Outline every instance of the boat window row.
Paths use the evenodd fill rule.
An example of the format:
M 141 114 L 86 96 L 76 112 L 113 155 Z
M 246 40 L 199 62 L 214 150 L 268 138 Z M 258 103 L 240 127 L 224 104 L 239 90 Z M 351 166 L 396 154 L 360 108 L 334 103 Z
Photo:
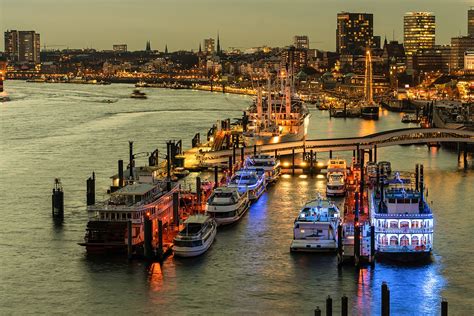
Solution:
M 388 202 L 394 204 L 394 203 L 401 204 L 412 204 L 420 202 L 418 198 L 408 199 L 410 198 L 402 198 L 398 199 L 392 198 L 390 198 L 389 197 Z
M 131 212 L 100 212 L 99 217 L 100 220 L 120 221 L 124 221 L 132 219 L 132 214 Z M 135 218 L 135 216 L 133 216 L 134 220 Z
M 383 220 L 378 220 L 377 222 L 377 226 L 383 228 L 398 228 L 402 229 L 407 228 L 411 228 L 415 229 L 422 228 L 431 228 L 432 224 L 430 220 L 425 221 L 417 220 L 408 221 L 400 220 L 402 221 L 392 220 L 387 221 Z
M 378 240 L 379 245 L 386 246 L 390 245 L 391 246 L 417 246 L 431 244 L 431 236 L 429 235 L 424 235 L 420 237 L 415 235 L 410 237 L 409 235 L 404 235 L 400 237 L 396 236 L 392 236 L 388 237 L 387 235 L 381 235 L 383 236 L 378 236 L 377 242 Z
M 235 211 L 223 212 L 210 212 L 209 215 L 214 218 L 223 218 L 232 217 L 236 216 L 236 211 L 234 210 Z

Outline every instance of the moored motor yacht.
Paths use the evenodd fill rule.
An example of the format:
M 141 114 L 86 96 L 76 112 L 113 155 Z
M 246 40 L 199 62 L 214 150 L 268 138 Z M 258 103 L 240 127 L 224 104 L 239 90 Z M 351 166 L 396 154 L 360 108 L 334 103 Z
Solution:
M 214 241 L 217 229 L 217 224 L 209 215 L 191 215 L 184 223 L 184 227 L 173 240 L 173 251 L 176 256 L 185 257 L 189 257 L 198 256 L 207 251 Z
M 265 174 L 263 169 L 252 170 L 244 168 L 236 172 L 232 177 L 229 183 L 228 182 L 228 187 L 233 188 L 237 188 L 240 193 L 248 192 L 249 200 L 254 201 L 258 199 L 262 195 L 265 190 L 266 185 Z
M 270 155 L 263 154 L 259 154 L 246 159 L 245 168 L 250 169 L 262 169 L 265 171 L 266 179 L 268 183 L 272 183 L 276 182 L 281 174 L 280 160 Z
M 218 187 L 212 193 L 207 202 L 206 208 L 207 214 L 215 220 L 218 225 L 222 225 L 231 224 L 238 221 L 248 210 L 250 202 L 248 196 L 248 192 L 240 193 L 239 192 L 238 188 L 226 187 Z
M 294 223 L 294 237 L 290 247 L 290 251 L 304 251 L 327 252 L 337 251 L 337 228 L 340 222 L 340 215 L 339 210 L 335 204 L 319 196 L 318 199 L 308 202 L 299 213 Z
M 140 91 L 139 89 L 134 89 L 131 95 L 130 96 L 131 98 L 140 99 L 147 99 L 147 97 L 145 93 Z

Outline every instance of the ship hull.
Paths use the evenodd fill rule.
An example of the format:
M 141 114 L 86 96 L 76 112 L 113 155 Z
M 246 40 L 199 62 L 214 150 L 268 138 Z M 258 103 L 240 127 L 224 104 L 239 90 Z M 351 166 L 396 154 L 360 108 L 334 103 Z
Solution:
M 418 264 L 427 263 L 431 261 L 431 252 L 427 251 L 423 252 L 386 252 L 376 251 L 376 258 L 378 261 L 382 261 L 398 263 L 407 264 Z
M 380 119 L 379 118 L 379 107 L 377 106 L 364 106 L 362 107 L 361 108 L 361 117 L 365 119 L 376 120 Z
M 295 133 L 290 133 L 277 136 L 265 135 L 258 135 L 248 136 L 244 135 L 244 141 L 246 146 L 249 147 L 255 145 L 260 145 L 273 144 L 287 142 L 299 141 L 304 140 L 307 134 L 307 130 L 309 123 L 309 115 L 304 119 L 304 123 L 297 129 L 299 130 Z

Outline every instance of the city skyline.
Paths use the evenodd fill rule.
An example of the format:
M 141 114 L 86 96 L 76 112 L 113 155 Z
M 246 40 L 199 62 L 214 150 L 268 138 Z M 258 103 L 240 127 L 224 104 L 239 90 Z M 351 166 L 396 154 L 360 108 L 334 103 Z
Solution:
M 151 42 L 151 49 L 163 51 L 167 44 L 169 51 L 184 50 L 192 50 L 196 51 L 204 38 L 216 38 L 219 31 L 222 48 L 236 47 L 244 50 L 248 48 L 265 45 L 272 46 L 284 46 L 292 44 L 292 37 L 297 34 L 309 35 L 310 47 L 335 51 L 336 17 L 341 11 L 373 13 L 374 17 L 374 34 L 391 40 L 394 34 L 396 40 L 403 41 L 403 16 L 408 11 L 432 11 L 436 17 L 436 44 L 449 44 L 451 37 L 467 34 L 467 11 L 472 2 L 463 0 L 444 1 L 419 0 L 415 1 L 390 1 L 384 4 L 371 0 L 358 1 L 350 4 L 345 1 L 321 1 L 299 0 L 288 3 L 282 0 L 253 2 L 246 0 L 237 2 L 229 1 L 206 0 L 200 1 L 198 5 L 189 0 L 152 3 L 142 0 L 136 1 L 132 7 L 114 0 L 106 0 L 96 1 L 86 0 L 79 3 L 67 0 L 61 2 L 62 6 L 57 7 L 57 1 L 47 0 L 37 3 L 31 0 L 16 1 L 8 0 L 1 0 L 1 28 L 5 31 L 9 29 L 34 30 L 42 35 L 41 46 L 54 49 L 75 48 L 93 48 L 101 50 L 112 49 L 113 44 L 127 44 L 130 50 L 144 50 L 147 41 Z M 0 50 L 4 50 L 3 41 L 0 41 Z M 87 21 L 82 17 L 87 15 Z

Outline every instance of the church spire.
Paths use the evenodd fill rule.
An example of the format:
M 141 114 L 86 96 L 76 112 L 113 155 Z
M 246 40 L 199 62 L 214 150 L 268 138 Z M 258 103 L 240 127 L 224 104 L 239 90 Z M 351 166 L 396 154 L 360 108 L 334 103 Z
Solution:
M 146 46 L 146 51 L 151 51 L 151 45 L 150 41 L 147 41 Z
M 202 53 L 201 43 L 199 43 L 199 53 Z
M 168 54 L 168 48 L 166 43 L 165 46 L 165 54 Z
M 220 55 L 221 51 L 220 44 L 219 32 L 217 32 L 217 55 Z

